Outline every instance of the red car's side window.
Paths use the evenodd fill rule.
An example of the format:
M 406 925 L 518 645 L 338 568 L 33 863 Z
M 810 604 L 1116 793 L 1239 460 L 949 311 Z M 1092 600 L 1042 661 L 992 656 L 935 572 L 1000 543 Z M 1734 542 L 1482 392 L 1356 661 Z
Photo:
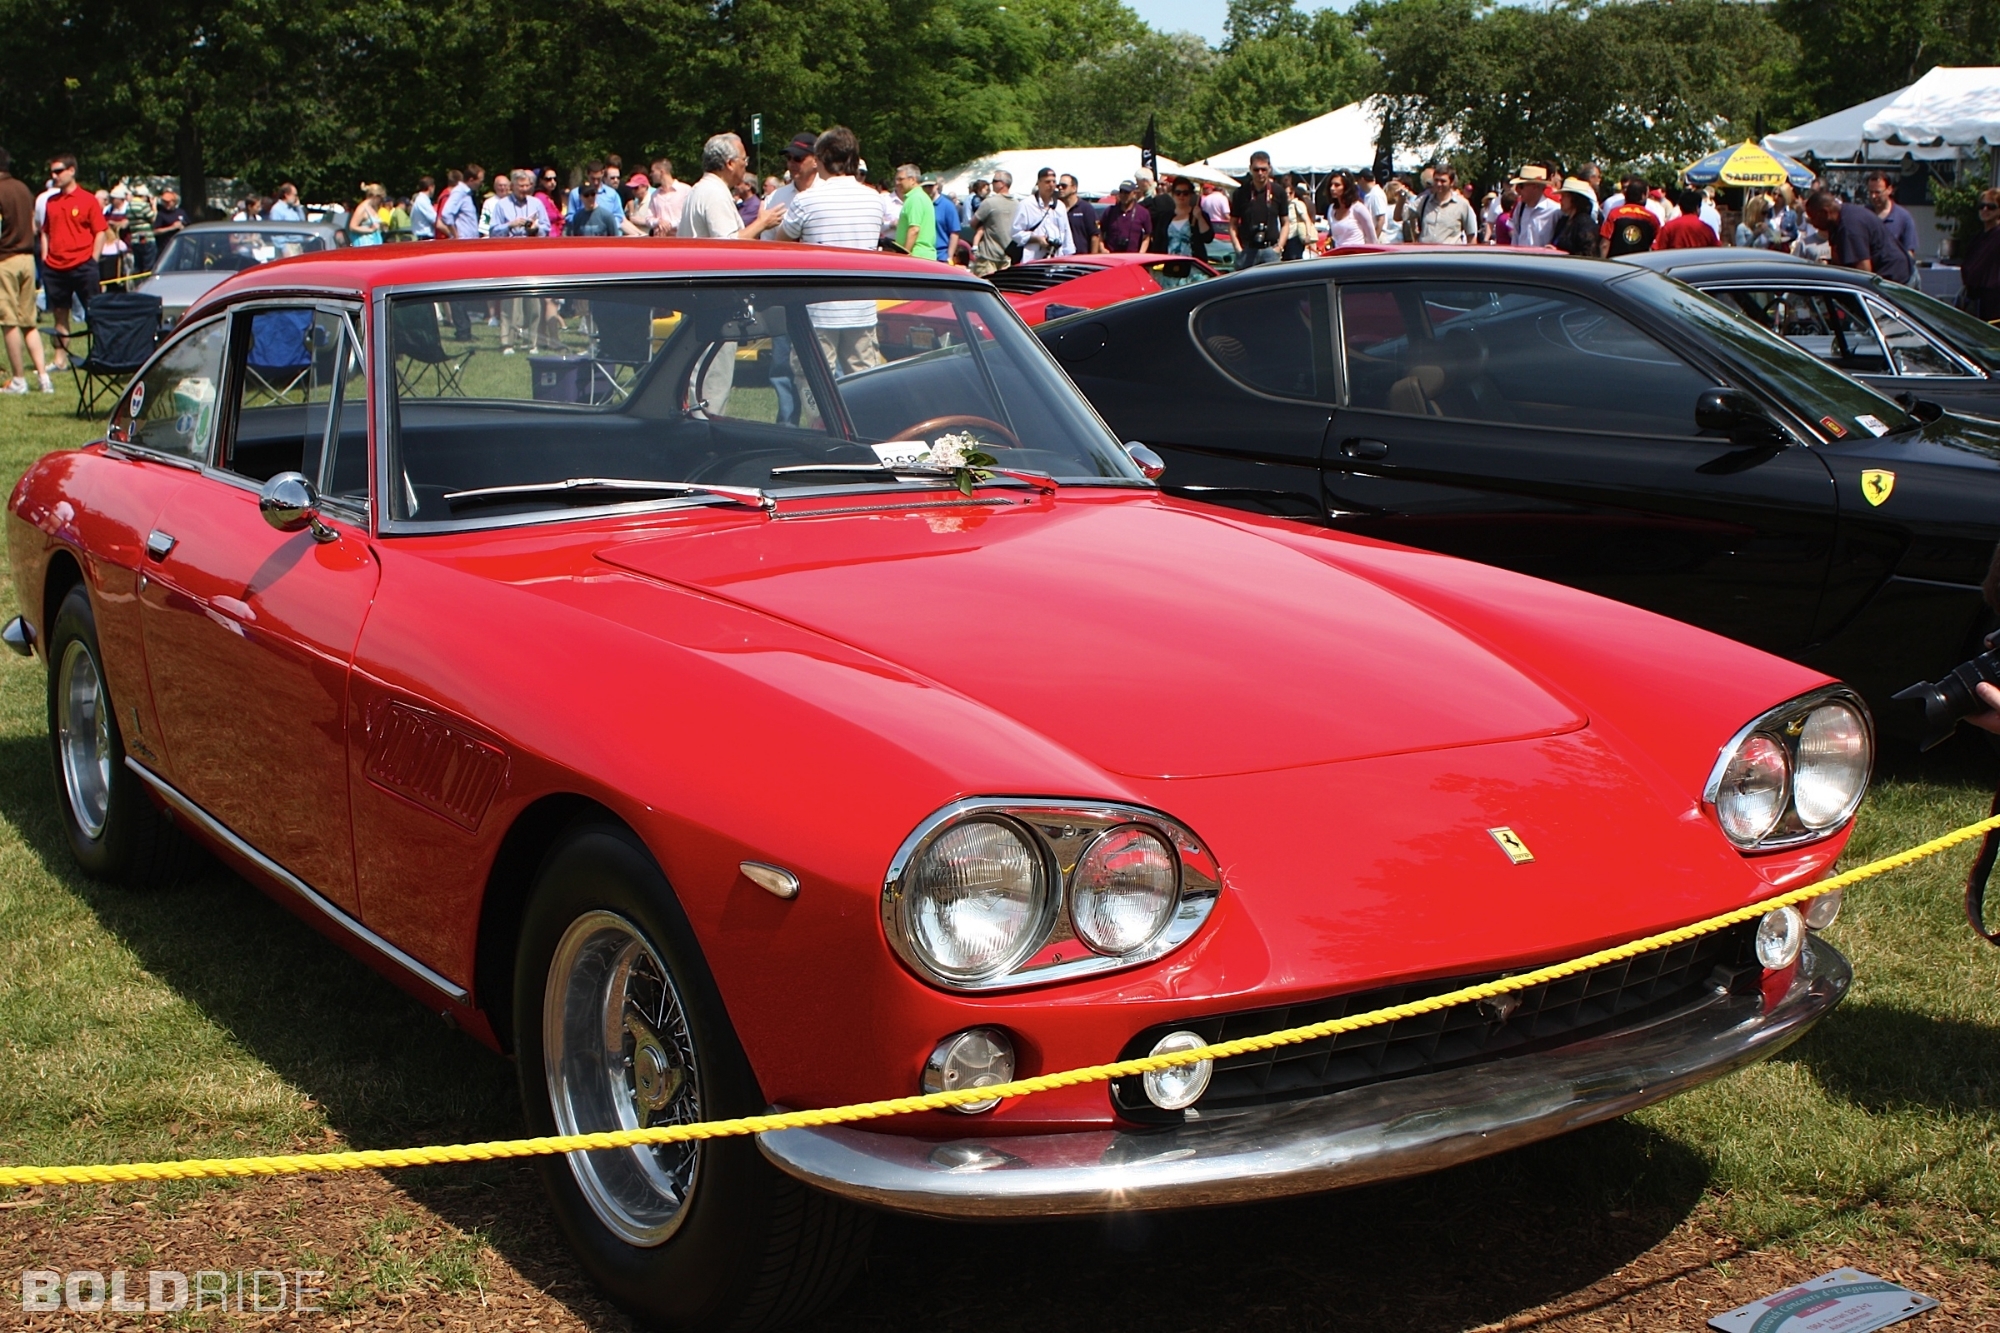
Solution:
M 182 334 L 130 389 L 114 415 L 112 440 L 192 462 L 206 463 L 214 428 L 227 338 L 227 321 L 219 319 Z

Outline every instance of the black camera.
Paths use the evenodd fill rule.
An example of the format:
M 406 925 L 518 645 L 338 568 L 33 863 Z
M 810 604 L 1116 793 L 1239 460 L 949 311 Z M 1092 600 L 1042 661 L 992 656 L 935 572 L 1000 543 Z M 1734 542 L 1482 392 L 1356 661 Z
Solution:
M 1998 633 L 1986 639 L 1985 651 L 1957 666 L 1937 681 L 1918 683 L 1892 696 L 1892 701 L 1913 703 L 1921 715 L 1924 734 L 1919 748 L 1927 751 L 1949 738 L 1961 719 L 1986 711 L 1988 706 L 1977 695 L 1976 686 L 1982 682 L 2000 687 L 2000 652 L 1994 646 Z

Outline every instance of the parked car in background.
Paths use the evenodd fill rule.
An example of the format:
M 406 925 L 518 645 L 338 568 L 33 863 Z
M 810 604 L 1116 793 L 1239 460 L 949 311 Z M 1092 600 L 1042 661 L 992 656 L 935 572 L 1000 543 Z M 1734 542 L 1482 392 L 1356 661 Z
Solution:
M 1218 272 L 1203 260 L 1155 254 L 1106 253 L 1078 255 L 1025 262 L 996 272 L 989 279 L 1008 303 L 1029 324 L 1080 310 L 1095 309 L 1172 287 L 1212 279 Z
M 155 262 L 154 277 L 137 285 L 134 289 L 161 298 L 164 322 L 172 325 L 190 305 L 232 274 L 281 258 L 332 250 L 338 242 L 338 229 L 326 224 L 252 221 L 191 224 L 168 243 Z
M 996 1083 L 1399 1003 L 1705 919 L 1823 875 L 1848 839 L 1874 744 L 1865 706 L 1829 677 L 1661 617 L 1501 570 L 1161 494 L 1147 450 L 1122 448 L 987 284 L 934 263 L 827 247 L 572 240 L 392 246 L 301 257 L 238 273 L 196 304 L 132 384 L 100 442 L 39 460 L 14 489 L 5 526 L 20 611 L 3 638 L 46 662 L 54 785 L 69 846 L 87 873 L 132 884 L 170 878 L 185 832 L 474 1037 L 514 1054 L 531 1134 L 614 1131 Z M 1423 1172 L 1619 1115 L 1782 1050 L 1846 993 L 1848 964 L 1808 928 L 1830 920 L 1831 901 L 1809 923 L 1793 908 L 1491 1002 L 1178 1071 L 849 1126 L 537 1158 L 560 1227 L 595 1280 L 651 1327 L 757 1328 L 810 1314 L 866 1256 L 870 1207 L 979 1219 L 1250 1201 Z M 586 308 L 550 356 L 439 360 L 440 313 L 458 299 Z M 878 357 L 870 321 L 912 302 L 950 312 L 950 341 Z M 1287 289 L 1253 324 L 1313 346 Z M 555 370 L 604 382 L 604 394 L 553 393 Z
M 1198 259 L 1150 254 L 1107 253 L 1028 261 L 997 272 L 989 278 L 1012 310 L 1031 326 L 1049 318 L 1100 308 L 1169 288 L 1208 280 L 1218 276 L 1216 270 Z M 885 304 L 879 315 L 879 343 L 896 355 L 916 354 L 952 343 L 955 315 L 951 306 L 917 301 Z
M 1892 282 L 1869 273 L 1754 249 L 1649 251 L 1623 260 L 1669 275 L 1729 303 L 1792 344 L 1891 397 L 1931 401 L 1957 412 L 2000 418 L 2000 329 L 1906 284 Z
M 1967 658 L 1994 622 L 1979 590 L 2000 541 L 2000 423 L 1946 412 L 1929 420 L 1803 352 L 1729 306 L 1640 266 L 1464 248 L 1356 255 L 1253 272 L 1046 324 L 1037 331 L 1121 438 L 1146 442 L 1167 461 L 1163 483 L 1176 492 L 1458 555 L 1598 592 L 1799 660 L 1849 681 L 1876 703 Z

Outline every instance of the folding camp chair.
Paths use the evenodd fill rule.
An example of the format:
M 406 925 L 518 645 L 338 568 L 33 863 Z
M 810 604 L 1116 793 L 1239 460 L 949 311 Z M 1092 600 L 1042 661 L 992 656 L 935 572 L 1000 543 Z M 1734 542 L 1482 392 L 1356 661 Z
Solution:
M 589 397 L 592 403 L 620 402 L 628 396 L 640 370 L 650 363 L 652 356 L 652 312 L 649 306 L 626 302 L 592 301 L 592 311 L 595 333 L 592 349 L 592 370 Z
M 245 407 L 277 406 L 286 402 L 295 391 L 303 398 L 315 363 L 309 341 L 314 315 L 310 309 L 280 309 L 258 312 L 251 316 L 251 339 L 245 360 L 246 386 Z
M 477 349 L 469 346 L 457 352 L 447 351 L 440 334 L 435 304 L 422 302 L 397 304 L 391 322 L 399 392 L 412 397 L 465 396 L 461 378 L 465 368 Z M 426 395 L 423 391 L 427 381 L 434 392 Z
M 161 328 L 162 298 L 142 293 L 118 292 L 97 296 L 88 305 L 86 334 L 89 344 L 88 356 L 70 361 L 78 392 L 77 417 L 88 418 L 97 415 L 105 401 L 116 397 L 154 351 Z

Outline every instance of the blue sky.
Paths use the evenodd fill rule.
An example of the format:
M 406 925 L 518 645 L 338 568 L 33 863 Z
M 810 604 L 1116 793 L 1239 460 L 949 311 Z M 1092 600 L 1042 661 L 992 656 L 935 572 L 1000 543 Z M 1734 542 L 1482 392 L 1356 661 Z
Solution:
M 1220 44 L 1225 34 L 1227 0 L 1126 0 L 1127 4 L 1152 27 L 1162 32 L 1185 31 L 1196 33 L 1212 44 Z M 1311 10 L 1327 6 L 1310 0 L 1304 0 L 1300 8 Z

